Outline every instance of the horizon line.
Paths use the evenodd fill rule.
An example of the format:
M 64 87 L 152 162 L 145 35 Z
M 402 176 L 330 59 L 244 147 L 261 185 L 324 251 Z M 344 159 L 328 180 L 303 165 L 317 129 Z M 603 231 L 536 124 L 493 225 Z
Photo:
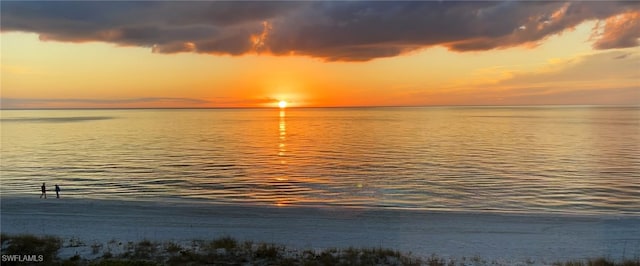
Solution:
M 243 109 L 275 109 L 279 110 L 296 109 L 318 109 L 361 108 L 432 108 L 455 107 L 640 107 L 640 103 L 636 104 L 529 104 L 481 105 L 483 104 L 475 105 L 471 104 L 467 105 L 462 104 L 460 105 L 389 105 L 335 106 L 293 106 L 284 108 L 259 106 L 253 107 L 44 107 L 40 108 L 36 107 L 32 108 L 0 108 L 0 111 L 25 110 L 162 110 L 160 109 L 169 110 L 206 110 L 208 109 L 213 110 L 220 109 L 224 110 Z

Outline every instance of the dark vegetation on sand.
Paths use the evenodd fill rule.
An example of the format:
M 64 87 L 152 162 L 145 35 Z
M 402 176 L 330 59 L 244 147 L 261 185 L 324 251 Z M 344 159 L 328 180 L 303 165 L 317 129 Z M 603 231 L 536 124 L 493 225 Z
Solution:
M 224 237 L 209 241 L 195 239 L 188 244 L 180 244 L 173 242 L 154 242 L 147 240 L 123 243 L 112 240 L 106 245 L 97 242 L 88 246 L 80 241 L 72 239 L 66 242 L 59 238 L 52 236 L 14 235 L 2 234 L 0 239 L 2 255 L 21 254 L 35 254 L 43 256 L 43 262 L 19 262 L 3 261 L 1 265 L 100 265 L 105 266 L 128 265 L 292 265 L 427 265 L 432 266 L 477 265 L 504 265 L 494 261 L 489 262 L 479 258 L 445 259 L 434 255 L 426 259 L 387 248 L 359 248 L 312 250 L 313 249 L 299 250 L 288 248 L 282 245 L 267 243 L 240 242 L 230 237 Z M 604 258 L 558 262 L 552 264 L 561 266 L 640 266 L 640 257 L 619 261 L 614 261 Z M 91 256 L 78 254 L 65 258 L 60 258 L 59 253 L 62 248 L 76 248 L 87 247 Z M 536 262 L 525 262 L 530 265 Z

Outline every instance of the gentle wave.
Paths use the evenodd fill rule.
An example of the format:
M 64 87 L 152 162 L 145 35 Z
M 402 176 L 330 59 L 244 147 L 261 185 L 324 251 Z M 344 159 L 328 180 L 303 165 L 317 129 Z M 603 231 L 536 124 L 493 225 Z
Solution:
M 61 185 L 64 197 L 125 199 L 141 198 L 161 200 L 165 198 L 223 203 L 347 207 L 389 208 L 483 212 L 514 212 L 640 215 L 640 108 L 589 107 L 467 108 L 399 108 L 293 109 L 282 112 L 268 109 L 214 110 L 81 110 L 2 111 L 2 195 L 38 195 L 41 182 Z
M 18 122 L 47 123 L 63 123 L 80 122 L 98 120 L 103 120 L 114 119 L 114 117 L 85 117 L 82 116 L 78 117 L 27 117 L 5 118 L 0 118 L 0 122 Z

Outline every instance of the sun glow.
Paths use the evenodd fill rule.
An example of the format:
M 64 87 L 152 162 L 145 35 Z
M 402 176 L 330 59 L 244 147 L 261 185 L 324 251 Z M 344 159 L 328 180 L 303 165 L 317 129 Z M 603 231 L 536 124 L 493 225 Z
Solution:
M 286 108 L 287 106 L 287 102 L 283 100 L 282 100 L 278 102 L 278 106 L 281 108 Z

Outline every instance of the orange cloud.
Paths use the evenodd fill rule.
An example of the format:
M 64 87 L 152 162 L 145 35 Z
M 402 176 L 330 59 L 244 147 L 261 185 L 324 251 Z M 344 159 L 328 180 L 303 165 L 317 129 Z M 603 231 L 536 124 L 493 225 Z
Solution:
M 631 11 L 625 13 L 613 16 L 606 19 L 603 24 L 599 21 L 594 29 L 593 36 L 597 37 L 593 47 L 599 49 L 624 48 L 638 46 L 640 43 L 640 11 Z
M 263 29 L 261 33 L 256 35 L 251 35 L 251 36 L 250 40 L 253 46 L 253 51 L 258 53 L 265 48 L 265 44 L 269 35 L 269 33 L 272 29 L 272 25 L 267 21 L 262 21 Z

